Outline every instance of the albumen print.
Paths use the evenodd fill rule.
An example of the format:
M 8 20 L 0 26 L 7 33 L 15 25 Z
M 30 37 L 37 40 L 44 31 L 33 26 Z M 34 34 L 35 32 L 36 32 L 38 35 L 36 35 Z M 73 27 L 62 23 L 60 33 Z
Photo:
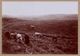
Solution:
M 27 1 L 16 1 L 18 2 L 14 1 L 15 2 L 9 1 L 3 1 L 2 4 L 2 53 L 5 54 L 78 54 L 78 2 L 76 1 L 56 1 L 52 2 L 51 0 L 51 2 L 47 1 L 43 2 L 44 1 L 38 2 L 40 1 L 35 2 Z

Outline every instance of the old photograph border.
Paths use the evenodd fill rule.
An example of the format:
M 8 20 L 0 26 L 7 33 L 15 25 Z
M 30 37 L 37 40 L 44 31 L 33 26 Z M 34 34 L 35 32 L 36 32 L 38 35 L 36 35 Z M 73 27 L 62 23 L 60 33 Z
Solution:
M 2 1 L 0 0 L 0 56 L 23 56 L 24 55 L 24 56 L 79 56 L 80 55 L 80 38 L 79 37 L 80 37 L 80 34 L 79 33 L 80 33 L 80 20 L 79 19 L 80 18 L 80 14 L 79 13 L 80 12 L 79 9 L 80 7 L 78 6 L 78 54 L 2 54 Z M 26 2 L 29 1 L 29 0 L 16 0 L 16 1 L 26 1 Z M 55 1 L 55 0 L 46 0 L 46 1 Z M 7 1 L 15 1 L 15 0 L 7 0 Z M 78 0 L 78 5 L 79 5 L 79 3 L 80 1 Z M 61 0 L 61 1 L 65 1 L 65 0 Z M 69 1 L 73 1 L 73 0 L 69 0 Z M 6 1 L 6 0 L 3 0 L 3 1 Z M 33 0 L 30 0 L 30 1 L 33 1 Z M 38 1 L 41 1 L 41 0 L 38 0 Z M 60 0 L 58 0 L 59 2 Z M 75 2 L 76 0 L 74 0 Z M 42 0 L 45 1 L 45 0 Z M 35 1 L 36 1 L 36 0 Z M 57 1 L 57 0 L 56 1 Z M 68 1 L 68 0 L 67 0 Z
M 5 1 L 79 1 L 77 0 L 2 0 Z

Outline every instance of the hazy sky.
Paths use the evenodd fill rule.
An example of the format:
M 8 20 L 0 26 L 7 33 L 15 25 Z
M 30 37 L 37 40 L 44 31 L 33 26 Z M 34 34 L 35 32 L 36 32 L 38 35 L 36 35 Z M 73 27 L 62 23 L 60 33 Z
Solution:
M 66 2 L 59 1 L 51 2 L 53 1 L 49 2 L 31 2 L 27 1 L 29 2 L 25 1 L 27 2 L 17 1 L 19 2 L 15 1 L 10 2 L 12 1 L 4 1 L 6 2 L 2 2 L 2 15 L 15 16 L 38 16 L 52 14 L 78 14 L 78 2 L 74 1 L 64 1 Z

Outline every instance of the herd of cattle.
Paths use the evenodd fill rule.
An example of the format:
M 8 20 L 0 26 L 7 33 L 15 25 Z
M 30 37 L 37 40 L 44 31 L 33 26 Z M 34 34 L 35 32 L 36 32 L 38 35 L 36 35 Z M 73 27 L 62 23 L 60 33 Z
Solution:
M 11 40 L 16 40 L 14 41 L 20 43 L 25 44 L 29 44 L 30 42 L 29 36 L 27 34 L 23 33 L 10 32 L 5 32 L 5 38 L 6 36 L 9 40 L 13 39 Z
M 12 39 L 16 42 L 28 45 L 30 44 L 30 36 L 29 35 L 25 33 L 21 33 L 11 32 L 5 32 L 5 37 L 6 37 L 11 40 Z M 32 35 L 35 37 L 35 36 L 40 37 L 45 37 L 43 36 L 50 37 L 51 37 L 53 42 L 57 42 L 58 38 L 65 38 L 64 36 L 56 35 L 58 34 L 51 35 L 38 32 L 36 32 Z M 67 39 L 69 37 L 66 36 Z
M 71 41 L 70 40 L 72 39 L 72 37 L 66 35 L 59 35 L 59 34 L 48 34 L 48 33 L 40 33 L 40 32 L 35 32 L 33 34 L 32 33 L 22 33 L 22 32 L 9 32 L 9 31 L 4 32 L 4 35 L 7 38 L 9 44 L 14 45 L 16 46 L 16 44 L 19 44 L 20 46 L 24 46 L 19 48 L 23 48 L 24 47 L 24 52 L 28 53 L 28 52 L 33 53 L 33 50 L 35 50 L 35 46 L 38 46 L 38 42 L 39 42 L 39 44 L 42 43 L 41 46 L 43 43 L 48 43 L 47 45 L 43 45 L 47 47 L 47 45 L 52 45 L 49 48 L 52 48 L 53 46 L 62 50 L 64 50 L 65 49 L 66 50 L 67 47 L 69 46 L 67 46 Z M 32 48 L 30 49 L 30 52 L 28 48 Z M 43 48 L 43 46 L 41 48 Z M 68 42 L 65 42 L 68 41 Z M 9 41 L 9 40 L 11 40 Z M 48 40 L 46 41 L 46 40 Z M 47 41 L 49 41 L 47 42 Z M 62 41 L 60 42 L 60 41 Z M 34 45 L 34 44 L 36 44 Z M 25 49 L 25 48 L 27 48 Z M 33 41 L 34 41 L 34 42 Z M 36 43 L 37 42 L 37 43 Z M 55 46 L 54 45 L 55 45 Z M 65 46 L 66 46 L 66 47 Z M 41 49 L 42 50 L 42 49 Z M 50 49 L 51 50 L 51 49 Z M 36 51 L 35 52 L 36 52 Z

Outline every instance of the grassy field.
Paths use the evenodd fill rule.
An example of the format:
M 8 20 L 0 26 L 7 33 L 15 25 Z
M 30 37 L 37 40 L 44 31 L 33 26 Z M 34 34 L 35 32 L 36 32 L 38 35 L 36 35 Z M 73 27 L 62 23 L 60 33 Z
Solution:
M 22 54 L 20 53 L 25 54 L 77 54 L 78 52 L 78 23 L 77 16 L 73 17 L 75 16 L 71 16 L 69 17 L 68 16 L 63 19 L 67 18 L 66 19 L 68 18 L 68 20 L 51 20 L 53 19 L 49 20 L 24 20 L 15 18 L 3 17 L 2 22 L 3 20 L 2 37 L 2 45 L 3 43 L 2 48 L 2 53 L 6 53 L 11 54 L 11 53 L 18 54 Z M 19 43 L 17 43 L 13 40 L 8 40 L 4 34 L 6 31 L 12 32 L 10 31 L 20 32 L 27 33 L 29 35 L 30 39 L 30 41 L 31 45 L 25 47 L 25 46 Z M 33 36 L 36 31 L 46 35 L 46 36 L 39 37 L 35 36 Z M 51 39 L 54 38 L 55 33 L 58 37 L 57 38 L 57 42 L 55 42 Z M 31 25 L 34 25 L 35 27 L 35 29 L 31 28 Z M 74 19 L 69 20 L 69 18 L 74 18 Z

